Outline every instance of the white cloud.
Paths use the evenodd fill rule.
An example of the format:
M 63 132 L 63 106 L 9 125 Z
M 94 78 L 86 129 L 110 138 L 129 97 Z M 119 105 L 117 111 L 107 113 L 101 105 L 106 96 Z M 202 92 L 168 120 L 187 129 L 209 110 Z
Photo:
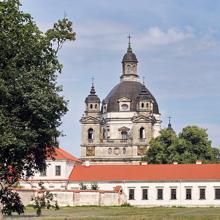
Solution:
M 166 30 L 163 30 L 158 27 L 151 27 L 146 31 L 144 32 L 139 34 L 137 39 L 138 45 L 141 47 L 139 48 L 143 48 L 143 46 L 147 46 L 164 45 L 174 44 L 175 43 L 180 42 L 193 37 L 194 35 L 192 31 L 193 30 L 180 30 L 176 28 L 170 28 Z

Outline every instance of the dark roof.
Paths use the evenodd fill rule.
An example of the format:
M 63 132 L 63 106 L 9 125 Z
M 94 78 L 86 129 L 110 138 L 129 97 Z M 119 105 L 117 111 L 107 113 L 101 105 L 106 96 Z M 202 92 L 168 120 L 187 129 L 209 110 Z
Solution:
M 143 90 L 143 86 L 144 86 L 145 94 L 148 98 L 148 100 L 152 99 L 154 103 L 153 106 L 153 113 L 158 114 L 159 114 L 159 110 L 158 105 L 155 98 L 145 86 L 139 82 L 135 81 L 122 81 L 114 87 L 103 101 L 103 102 L 107 103 L 107 112 L 118 112 L 119 110 L 118 99 L 125 97 L 130 99 L 131 101 L 131 111 L 136 111 L 137 109 L 137 104 L 139 100 L 140 96 L 139 96 Z
M 138 61 L 135 54 L 132 52 L 128 51 L 124 56 L 122 62 L 122 63 L 127 62 L 131 62 L 138 63 Z
M 86 98 L 85 101 L 87 103 L 95 103 L 93 102 L 97 103 L 100 103 L 100 99 L 99 98 L 96 94 L 96 92 L 94 86 L 92 85 L 90 93 Z

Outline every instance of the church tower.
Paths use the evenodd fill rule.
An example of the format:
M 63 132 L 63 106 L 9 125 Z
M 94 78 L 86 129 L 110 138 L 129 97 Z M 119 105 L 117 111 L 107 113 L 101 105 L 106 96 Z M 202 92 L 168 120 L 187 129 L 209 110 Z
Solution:
M 86 99 L 86 108 L 85 115 L 81 118 L 82 130 L 81 159 L 85 160 L 89 160 L 94 163 L 109 163 L 113 164 L 118 163 L 138 163 L 145 154 L 149 146 L 149 142 L 153 137 L 157 137 L 159 135 L 161 120 L 157 101 L 144 84 L 140 82 L 137 69 L 138 60 L 131 47 L 130 36 L 129 39 L 127 51 L 122 60 L 122 73 L 120 77 L 120 81 L 110 92 L 102 102 L 101 111 L 100 108 L 100 100 L 95 93 L 94 85 L 91 89 L 90 94 Z
M 81 155 L 83 155 L 86 157 L 91 157 L 95 156 L 95 146 L 100 143 L 100 119 L 101 115 L 100 108 L 100 100 L 96 93 L 94 86 L 94 83 L 92 83 L 90 94 L 86 97 L 85 102 L 85 113 L 81 119 L 80 121 L 82 126 L 82 136 Z

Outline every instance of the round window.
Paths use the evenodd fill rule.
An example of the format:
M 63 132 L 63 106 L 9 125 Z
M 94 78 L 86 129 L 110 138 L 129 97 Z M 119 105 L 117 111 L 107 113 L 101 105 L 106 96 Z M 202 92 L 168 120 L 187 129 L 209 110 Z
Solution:
M 128 110 L 128 105 L 126 104 L 122 104 L 121 107 L 122 110 Z

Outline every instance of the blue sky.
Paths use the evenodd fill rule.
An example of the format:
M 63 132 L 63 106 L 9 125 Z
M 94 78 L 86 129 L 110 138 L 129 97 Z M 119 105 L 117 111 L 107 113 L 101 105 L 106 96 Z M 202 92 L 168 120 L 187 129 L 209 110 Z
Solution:
M 163 120 L 162 127 L 166 127 L 168 122 L 168 115 L 172 116 L 172 125 L 178 133 L 185 125 L 197 125 L 207 129 L 209 136 L 215 147 L 220 147 L 220 36 L 220 0 L 214 0 L 120 0 L 79 0 L 22 0 L 22 10 L 31 14 L 39 27 L 44 31 L 53 26 L 54 22 L 66 15 L 73 23 L 73 27 L 77 35 L 76 41 L 65 44 L 59 54 L 60 61 L 64 64 L 63 72 L 59 77 L 59 84 L 63 85 L 63 95 L 69 102 L 69 111 L 63 119 L 63 123 L 60 129 L 64 132 L 65 136 L 60 138 L 60 146 L 77 156 L 80 156 L 81 129 L 79 120 L 83 113 L 85 105 L 84 101 L 90 90 L 92 77 L 95 77 L 95 84 L 97 93 L 102 100 L 114 85 L 118 83 L 121 72 L 121 61 L 127 47 L 127 35 L 132 34 L 132 47 L 139 61 L 138 70 L 140 77 L 144 76 L 146 84 L 157 100 Z

